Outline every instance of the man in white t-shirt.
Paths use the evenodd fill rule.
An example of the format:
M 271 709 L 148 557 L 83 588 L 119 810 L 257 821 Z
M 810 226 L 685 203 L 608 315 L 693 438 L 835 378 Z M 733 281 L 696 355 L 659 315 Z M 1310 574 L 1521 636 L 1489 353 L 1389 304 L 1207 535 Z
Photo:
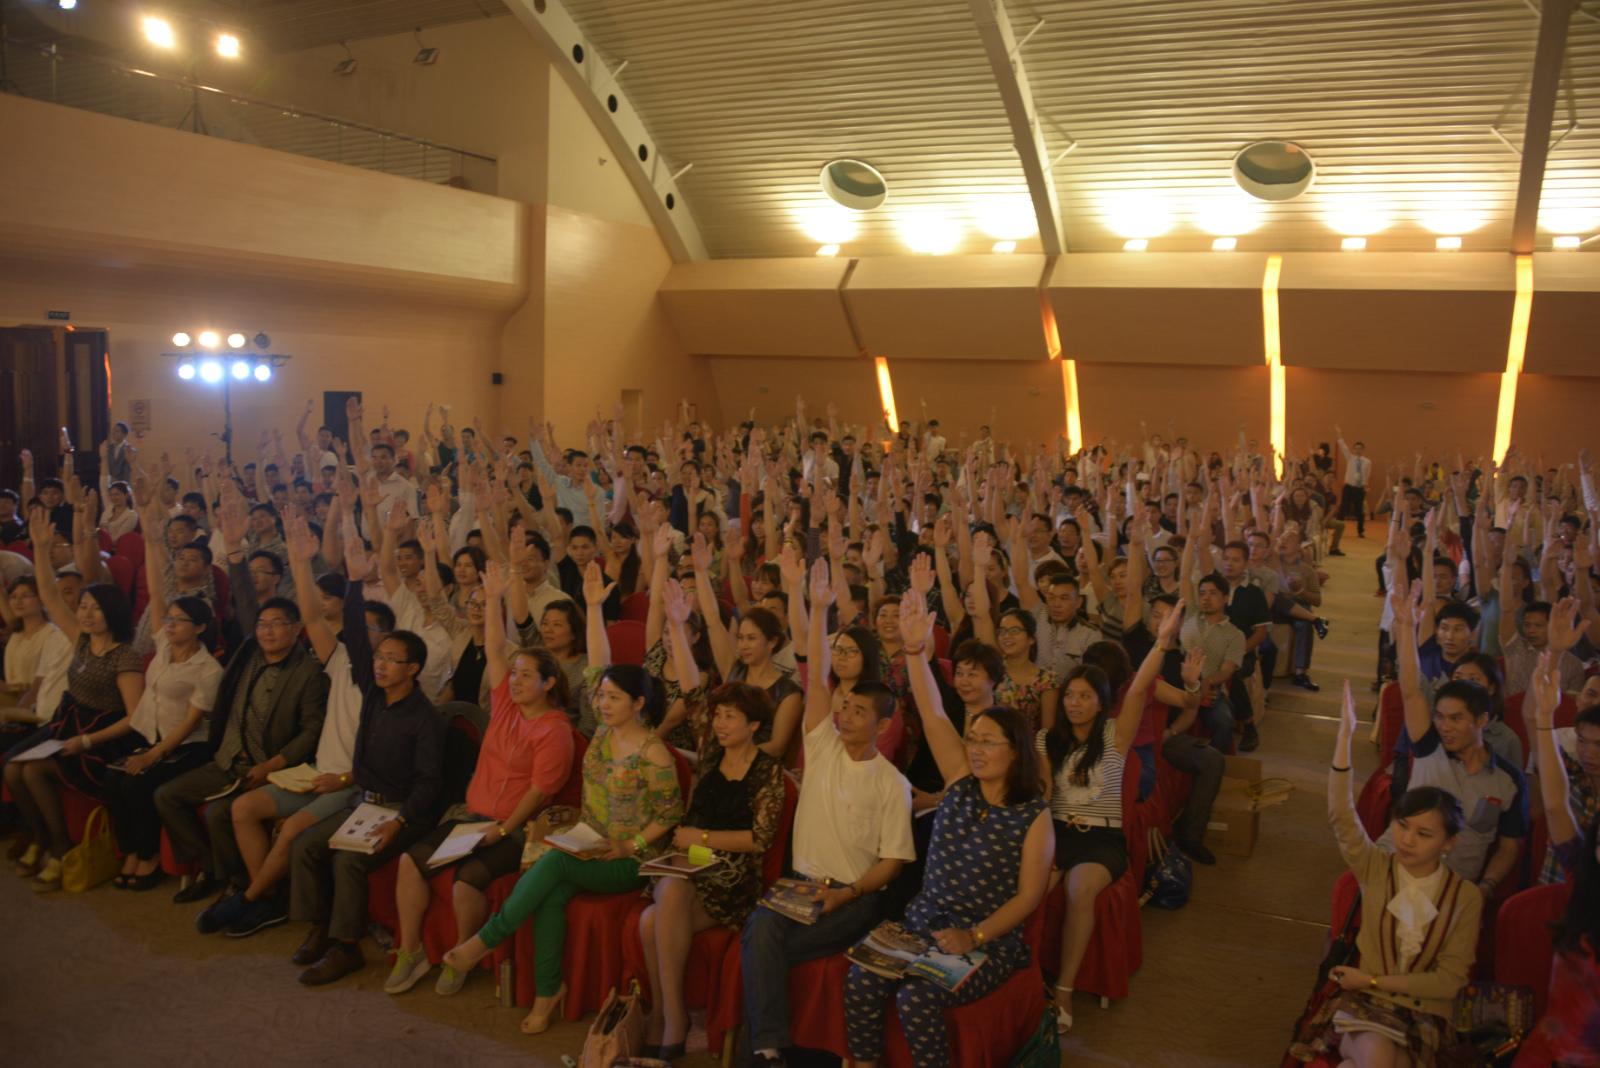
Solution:
M 787 982 L 789 967 L 846 950 L 879 921 L 880 892 L 915 855 L 911 823 L 911 785 L 876 748 L 877 737 L 889 726 L 896 700 L 887 687 L 877 683 L 858 683 L 833 716 L 828 686 L 829 650 L 824 638 L 827 601 L 832 597 L 825 563 L 818 562 L 823 577 L 819 595 L 815 574 L 808 657 L 811 666 L 804 721 L 805 771 L 795 815 L 793 835 L 793 875 L 827 884 L 822 913 L 811 926 L 758 906 L 747 921 L 742 936 L 742 966 L 749 1045 L 758 1063 L 780 1063 L 781 1051 L 790 1046 Z

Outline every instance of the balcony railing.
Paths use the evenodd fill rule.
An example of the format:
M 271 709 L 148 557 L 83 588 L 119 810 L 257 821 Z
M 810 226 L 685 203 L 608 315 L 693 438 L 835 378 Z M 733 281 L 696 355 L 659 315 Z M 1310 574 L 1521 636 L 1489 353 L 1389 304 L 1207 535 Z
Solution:
M 0 89 L 35 99 L 410 178 L 495 194 L 497 160 L 490 156 L 279 103 L 253 98 L 195 82 L 61 49 L 54 45 L 0 39 Z

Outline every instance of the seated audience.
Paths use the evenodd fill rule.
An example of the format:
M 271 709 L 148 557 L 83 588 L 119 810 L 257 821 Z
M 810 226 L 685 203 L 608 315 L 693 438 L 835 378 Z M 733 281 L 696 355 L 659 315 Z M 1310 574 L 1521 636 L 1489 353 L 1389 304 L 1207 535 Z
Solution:
M 911 683 L 923 715 L 927 741 L 945 777 L 946 789 L 936 811 L 923 886 L 906 911 L 904 927 L 947 953 L 961 955 L 981 949 L 987 960 L 954 992 L 919 976 L 892 981 L 855 965 L 849 970 L 844 993 L 848 1048 L 854 1064 L 874 1066 L 882 1055 L 886 1001 L 891 996 L 916 1065 L 938 1066 L 950 1063 L 945 1009 L 991 994 L 1031 959 L 1021 929 L 1046 894 L 1054 848 L 1049 813 L 1030 753 L 1031 741 L 1024 718 L 1013 710 L 993 706 L 968 721 L 965 740 L 945 715 L 929 659 L 933 622 L 924 600 L 912 591 L 902 600 L 901 617 Z
M 835 715 L 825 680 L 829 664 L 824 610 L 833 589 L 821 560 L 812 568 L 813 610 L 808 625 L 808 658 L 813 665 L 806 692 L 803 732 L 805 764 L 792 836 L 792 876 L 825 884 L 822 913 L 812 925 L 803 924 L 766 908 L 756 907 L 744 926 L 741 955 L 747 1041 L 757 1064 L 779 1064 L 793 1040 L 789 1029 L 788 972 L 792 966 L 844 951 L 883 918 L 881 910 L 882 891 L 895 879 L 904 863 L 915 859 L 911 823 L 911 792 L 908 783 L 878 749 L 875 741 L 888 727 L 896 702 L 887 685 L 858 685 Z
M 60 782 L 94 798 L 102 798 L 109 766 L 130 755 L 139 743 L 128 715 L 139 706 L 145 683 L 141 657 L 134 648 L 132 609 L 125 594 L 113 585 L 95 582 L 84 587 L 77 612 L 70 612 L 49 566 L 35 571 L 37 593 L 48 616 L 75 650 L 68 668 L 66 690 L 48 723 L 14 745 L 4 767 L 4 780 L 32 843 L 21 859 L 22 872 L 32 875 L 35 891 L 60 889 L 63 858 L 71 847 L 60 795 Z M 30 511 L 30 535 L 35 546 L 52 543 L 51 516 L 38 506 Z M 18 753 L 52 739 L 63 744 L 54 755 L 25 761 L 14 759 Z
M 785 793 L 781 763 L 754 743 L 760 728 L 770 725 L 773 709 L 768 693 L 748 683 L 730 683 L 709 694 L 712 738 L 701 755 L 699 771 L 682 824 L 672 832 L 672 845 L 682 853 L 698 847 L 711 851 L 717 863 L 687 879 L 658 878 L 652 891 L 653 903 L 641 916 L 640 929 L 652 994 L 646 1041 L 656 1047 L 655 1057 L 670 1061 L 683 1055 L 689 1021 L 684 1002 L 683 975 L 694 933 L 718 925 L 741 929 L 763 892 L 762 867 L 765 854 L 779 832 Z
M 602 640 L 589 653 L 600 668 L 594 704 L 601 720 L 583 761 L 582 823 L 600 835 L 607 843 L 592 855 L 581 858 L 553 848 L 522 875 L 507 902 L 476 933 L 446 954 L 444 963 L 462 975 L 531 918 L 534 924 L 536 999 L 521 1027 L 525 1033 L 536 1034 L 548 1029 L 567 996 L 561 969 L 566 930 L 565 906 L 579 892 L 622 893 L 640 890 L 639 865 L 663 852 L 684 810 L 672 754 L 654 731 L 660 717 L 660 694 L 642 667 L 609 664 L 609 646 Z M 491 563 L 485 581 L 491 581 L 499 565 Z
M 1356 941 L 1359 964 L 1336 966 L 1330 974 L 1342 991 L 1324 1003 L 1290 1052 L 1305 1062 L 1330 1053 L 1355 1068 L 1385 1068 L 1398 1064 L 1432 1065 L 1454 1039 L 1451 1018 L 1453 998 L 1468 981 L 1475 953 L 1484 895 L 1446 862 L 1464 826 L 1461 804 L 1453 794 L 1434 786 L 1416 786 L 1397 797 L 1386 838 L 1393 839 L 1392 849 L 1373 844 L 1355 814 L 1351 755 L 1356 716 L 1348 681 L 1329 779 L 1329 813 L 1341 853 L 1361 886 L 1361 925 Z
M 15 703 L 0 709 L 0 753 L 5 751 L 52 719 L 67 686 L 68 667 L 73 658 L 73 646 L 60 628 L 50 621 L 39 594 L 38 583 L 30 572 L 9 582 L 9 592 L 0 601 L 5 625 L 9 632 L 4 649 L 4 679 L 6 692 Z
M 1550 860 L 1573 881 L 1566 913 L 1556 927 L 1547 1010 L 1520 1048 L 1513 1068 L 1542 1068 L 1545 1064 L 1589 1068 L 1600 1065 L 1600 820 L 1592 812 L 1579 824 L 1576 807 L 1567 790 L 1567 759 L 1555 740 L 1554 711 L 1560 700 L 1560 678 L 1551 651 L 1540 656 L 1529 690 L 1536 732 L 1535 751 L 1540 773 L 1540 789 L 1549 824 Z M 1600 736 L 1600 723 L 1589 723 L 1587 727 Z M 1588 747 L 1600 750 L 1599 738 Z
M 397 890 L 401 926 L 395 962 L 384 989 L 393 995 L 407 991 L 432 968 L 420 937 L 423 919 L 432 900 L 430 856 L 462 824 L 490 823 L 477 847 L 455 867 L 451 901 L 459 937 L 482 926 L 488 915 L 487 889 L 496 879 L 519 870 L 528 828 L 544 826 L 536 820 L 564 786 L 573 769 L 574 740 L 566 709 L 570 699 L 566 679 L 552 653 L 529 648 L 506 653 L 503 599 L 508 582 L 499 566 L 488 572 L 479 593 L 485 597 L 486 676 L 491 690 L 490 723 L 479 748 L 476 767 L 464 800 L 446 813 L 442 822 L 400 857 Z M 442 996 L 459 992 L 469 976 L 445 963 L 435 989 Z M 595 566 L 584 591 L 602 587 Z

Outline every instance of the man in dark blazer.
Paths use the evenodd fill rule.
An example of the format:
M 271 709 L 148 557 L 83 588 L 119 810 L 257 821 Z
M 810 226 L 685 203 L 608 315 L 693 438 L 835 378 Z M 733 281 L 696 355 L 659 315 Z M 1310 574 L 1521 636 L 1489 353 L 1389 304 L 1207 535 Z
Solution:
M 173 898 L 176 903 L 199 901 L 235 883 L 243 887 L 244 867 L 232 832 L 231 803 L 238 793 L 262 786 L 272 772 L 310 761 L 320 740 L 330 685 L 319 661 L 301 642 L 301 617 L 295 601 L 279 597 L 261 603 L 252 634 L 229 660 L 206 730 L 213 760 L 168 782 L 155 792 L 154 801 L 180 858 L 202 863 L 203 875 Z

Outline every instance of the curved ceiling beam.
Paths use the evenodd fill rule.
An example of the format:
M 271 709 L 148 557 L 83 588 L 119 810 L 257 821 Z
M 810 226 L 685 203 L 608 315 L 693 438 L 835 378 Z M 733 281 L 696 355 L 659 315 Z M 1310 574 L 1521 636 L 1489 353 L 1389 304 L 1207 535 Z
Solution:
M 604 67 L 597 50 L 559 0 L 503 0 L 510 11 L 526 27 L 576 93 L 597 129 L 601 132 L 630 179 L 675 261 L 704 260 L 709 258 L 703 240 L 674 178 L 688 168 L 669 173 L 645 123 L 615 79 L 616 72 Z
M 1066 251 L 1055 188 L 1019 47 L 1002 0 L 968 0 L 1004 104 L 1036 217 L 1043 252 L 1049 256 Z

